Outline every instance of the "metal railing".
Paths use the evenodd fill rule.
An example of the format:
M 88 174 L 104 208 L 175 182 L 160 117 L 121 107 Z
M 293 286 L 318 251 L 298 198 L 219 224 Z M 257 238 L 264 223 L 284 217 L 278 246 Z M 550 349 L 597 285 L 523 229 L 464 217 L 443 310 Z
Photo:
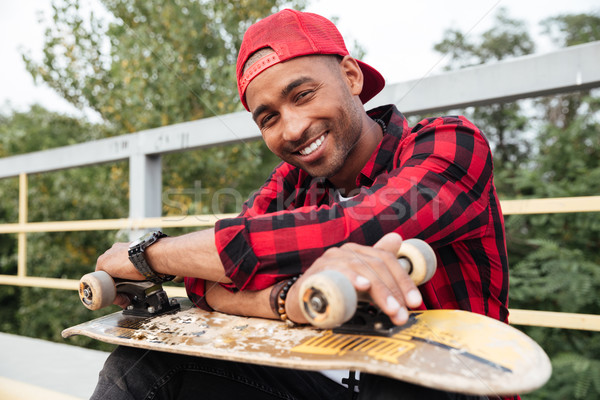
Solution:
M 247 113 L 242 112 L 148 130 L 137 133 L 75 145 L 0 159 L 0 179 L 19 176 L 19 223 L 0 224 L 0 234 L 18 234 L 18 264 L 17 275 L 0 275 L 0 284 L 74 290 L 78 288 L 77 280 L 27 276 L 27 237 L 28 233 L 103 230 L 128 230 L 135 236 L 140 230 L 159 226 L 164 228 L 213 226 L 217 220 L 232 215 L 195 215 L 172 217 L 161 217 L 161 154 L 257 139 L 261 136 Z M 505 62 L 471 68 L 419 80 L 390 85 L 368 105 L 395 102 L 406 115 L 416 114 L 468 105 L 480 105 L 550 94 L 600 87 L 600 69 L 596 66 L 600 57 L 600 41 L 572 47 L 548 54 L 523 57 Z M 28 175 L 110 162 L 129 159 L 130 177 L 130 218 L 80 221 L 28 222 Z M 600 212 L 600 196 L 520 200 L 503 200 L 501 205 L 505 215 L 555 213 Z M 600 331 L 600 315 L 576 314 L 511 309 L 511 320 L 513 324 Z M 184 295 L 184 288 L 169 288 L 170 295 Z

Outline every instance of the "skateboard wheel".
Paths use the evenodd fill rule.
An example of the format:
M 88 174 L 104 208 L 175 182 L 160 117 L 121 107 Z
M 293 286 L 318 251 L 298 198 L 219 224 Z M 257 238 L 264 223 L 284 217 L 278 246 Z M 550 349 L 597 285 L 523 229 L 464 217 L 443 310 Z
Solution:
M 303 314 L 312 325 L 324 329 L 330 329 L 340 325 L 347 321 L 354 315 L 357 305 L 357 297 L 356 290 L 346 276 L 339 272 L 334 270 L 327 270 L 306 278 L 300 288 L 300 300 L 302 305 L 301 309 Z
M 419 239 L 413 239 L 408 239 L 403 242 L 398 252 L 397 257 L 399 260 L 406 259 L 410 264 L 409 276 L 417 286 L 429 281 L 433 276 L 437 267 L 437 260 L 433 249 L 425 242 Z
M 116 296 L 116 291 L 115 282 L 109 274 L 103 271 L 97 271 L 95 272 L 86 274 L 80 279 L 79 290 L 79 295 L 81 300 L 85 307 L 91 310 L 98 310 L 102 308 L 110 306 L 113 302 Z

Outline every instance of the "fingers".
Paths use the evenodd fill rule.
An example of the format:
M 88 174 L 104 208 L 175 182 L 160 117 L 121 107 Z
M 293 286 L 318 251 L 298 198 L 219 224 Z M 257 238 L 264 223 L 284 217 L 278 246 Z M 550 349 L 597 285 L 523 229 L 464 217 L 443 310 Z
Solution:
M 399 265 L 394 253 L 386 251 L 379 250 L 375 260 L 369 259 L 363 256 L 362 258 L 365 263 L 364 267 L 368 270 L 367 275 L 371 281 L 371 286 L 369 294 L 375 304 L 385 313 L 389 316 L 393 323 L 398 325 L 403 324 L 408 320 L 408 313 L 407 306 L 415 307 L 421 304 L 409 304 L 407 300 L 407 295 L 414 290 L 418 291 L 410 278 L 406 273 Z
M 128 306 L 131 302 L 130 298 L 126 295 L 121 293 L 117 293 L 117 294 L 114 301 L 113 300 L 113 304 L 117 305 L 124 309 Z
M 345 274 L 353 284 L 357 291 L 367 292 L 375 304 L 397 325 L 404 324 L 408 319 L 408 308 L 415 308 L 421 305 L 422 301 L 421 295 L 415 284 L 399 264 L 396 256 L 402 244 L 402 237 L 395 233 L 384 235 L 373 247 L 348 243 L 339 248 L 329 249 L 306 273 L 317 272 L 324 269 L 335 269 Z
M 422 297 L 420 292 L 410 277 L 406 274 L 396 273 L 395 276 L 401 291 L 404 295 L 405 304 L 411 308 L 419 307 L 422 303 Z M 402 243 L 402 239 L 400 235 L 394 232 L 384 235 L 373 247 L 387 251 L 395 255 L 397 255 Z M 393 269 L 393 271 L 398 272 L 398 269 Z
M 129 259 L 128 251 L 129 245 L 128 243 L 115 243 L 112 247 L 103 253 L 97 260 L 96 267 L 96 271 L 103 270 L 113 277 L 134 280 L 144 280 L 143 276 L 134 266 Z

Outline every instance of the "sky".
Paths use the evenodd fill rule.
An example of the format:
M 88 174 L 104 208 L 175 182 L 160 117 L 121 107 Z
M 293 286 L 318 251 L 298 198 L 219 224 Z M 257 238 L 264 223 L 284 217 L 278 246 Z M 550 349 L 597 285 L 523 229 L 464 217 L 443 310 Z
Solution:
M 337 18 L 337 25 L 350 49 L 354 41 L 358 41 L 367 53 L 363 60 L 380 71 L 389 83 L 421 78 L 428 75 L 441 73 L 444 65 L 444 57 L 433 50 L 433 45 L 441 40 L 446 29 L 452 28 L 460 30 L 476 37 L 493 25 L 494 17 L 499 8 L 507 8 L 510 17 L 525 21 L 537 45 L 537 53 L 552 51 L 554 46 L 541 35 L 540 20 L 561 14 L 600 11 L 600 0 L 572 0 L 568 1 L 548 0 L 385 0 L 312 0 L 306 10 L 331 18 Z M 32 55 L 35 60 L 41 60 L 44 31 L 48 22 L 40 22 L 40 14 L 48 21 L 51 17 L 51 0 L 0 0 L 0 106 L 0 112 L 6 112 L 12 109 L 25 111 L 35 102 L 51 110 L 74 115 L 83 115 L 50 89 L 41 84 L 36 86 L 31 76 L 26 70 L 20 53 L 26 52 Z M 94 8 L 102 9 L 97 0 L 81 0 Z M 93 113 L 84 113 L 88 118 L 95 119 Z

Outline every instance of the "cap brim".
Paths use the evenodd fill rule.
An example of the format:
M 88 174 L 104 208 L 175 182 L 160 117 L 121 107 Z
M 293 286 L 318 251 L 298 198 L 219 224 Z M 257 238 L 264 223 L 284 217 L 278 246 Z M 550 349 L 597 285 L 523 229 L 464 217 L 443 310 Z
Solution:
M 361 61 L 356 60 L 363 73 L 363 88 L 361 93 L 359 97 L 364 105 L 366 103 L 370 100 L 376 95 L 384 88 L 385 84 L 385 80 L 381 74 L 375 69 L 369 65 Z

